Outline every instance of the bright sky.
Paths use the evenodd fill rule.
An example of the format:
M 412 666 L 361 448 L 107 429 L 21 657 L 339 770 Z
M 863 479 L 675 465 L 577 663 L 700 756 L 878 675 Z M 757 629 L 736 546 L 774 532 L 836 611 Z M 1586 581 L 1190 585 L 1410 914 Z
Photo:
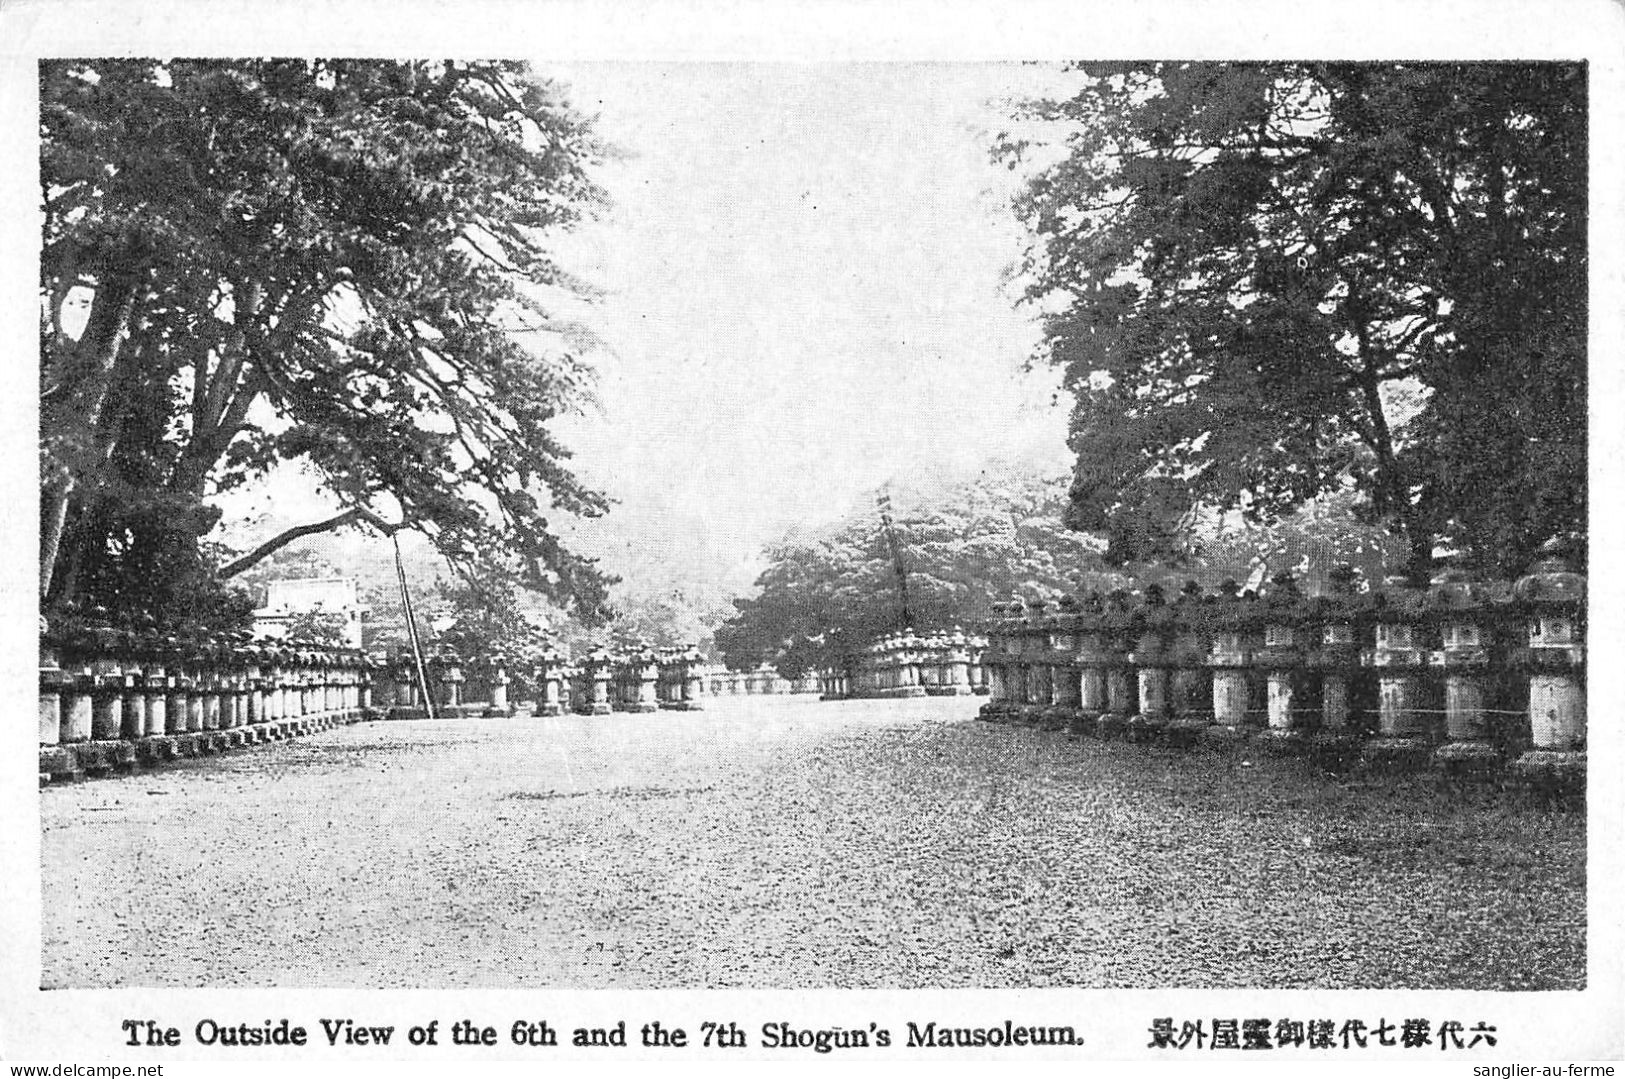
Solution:
M 1053 86 L 1055 70 L 1008 64 L 605 64 L 536 65 L 570 87 L 570 97 L 622 154 L 598 173 L 613 206 L 557 243 L 560 264 L 605 292 L 583 316 L 608 345 L 598 356 L 600 409 L 560 427 L 584 478 L 619 501 L 608 517 L 566 526 L 578 548 L 602 556 L 606 568 L 651 590 L 744 591 L 762 567 L 760 549 L 792 528 L 826 524 L 882 483 L 955 482 L 998 459 L 1047 469 L 1063 466 L 1066 405 L 1056 402 L 1054 374 L 1022 371 L 1037 333 L 1029 314 L 1016 312 L 1001 275 L 1021 255 L 1022 233 L 1007 206 L 1017 178 L 988 158 L 994 135 L 1008 123 L 1008 101 Z M 232 514 L 272 510 L 273 518 L 231 537 L 243 546 L 289 514 L 314 520 L 323 512 L 292 497 L 285 477 Z
M 564 263 L 608 291 L 591 318 L 615 354 L 600 360 L 604 413 L 570 427 L 582 472 L 622 502 L 583 542 L 615 556 L 748 584 L 761 546 L 795 526 L 821 523 L 841 514 L 867 489 L 926 470 L 969 478 L 992 457 L 1056 465 L 1064 460 L 1065 407 L 1054 403 L 1054 376 L 1020 370 L 1036 335 L 1028 315 L 1016 313 L 1000 275 L 1019 256 L 1022 234 L 1007 207 L 1015 179 L 987 155 L 1011 96 L 1039 92 L 1055 74 L 1028 66 L 983 64 L 622 64 L 543 68 L 568 85 L 577 107 L 599 116 L 600 134 L 629 155 L 600 174 L 614 204 L 609 214 L 560 245 Z

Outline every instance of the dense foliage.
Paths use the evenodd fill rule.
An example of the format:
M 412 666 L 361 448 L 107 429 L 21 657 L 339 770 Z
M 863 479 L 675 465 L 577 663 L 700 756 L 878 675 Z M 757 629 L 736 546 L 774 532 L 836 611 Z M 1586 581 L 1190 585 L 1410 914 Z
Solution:
M 1031 587 L 1056 591 L 1111 587 L 1125 579 L 1106 571 L 1094 538 L 1065 529 L 1060 519 L 1066 491 L 1058 481 L 1003 479 L 979 482 L 895 514 L 895 526 L 907 578 L 910 609 L 917 627 L 970 626 L 985 618 L 989 604 Z M 835 665 L 885 631 L 901 628 L 901 602 L 892 560 L 878 514 L 866 513 L 846 519 L 823 534 L 769 549 L 771 564 L 757 580 L 758 595 L 734 601 L 739 613 L 714 632 L 717 645 L 727 665 L 744 670 L 766 659 L 792 679 L 811 668 Z
M 203 617 L 222 602 L 216 579 L 242 570 L 295 536 L 348 525 L 422 530 L 454 565 L 470 566 L 481 549 L 513 552 L 528 584 L 593 616 L 602 606 L 605 582 L 593 566 L 558 543 L 548 513 L 598 514 L 605 500 L 576 481 L 547 425 L 581 398 L 589 375 L 577 357 L 582 332 L 548 313 L 578 287 L 549 259 L 546 239 L 600 199 L 586 172 L 600 153 L 587 126 L 553 87 L 516 63 L 313 60 L 96 60 L 40 64 L 44 238 L 41 285 L 42 596 L 48 606 L 67 602 Z M 314 474 L 344 512 L 276 536 L 238 558 L 204 543 L 220 514 L 210 498 L 292 460 Z
M 1065 130 L 1064 155 L 1034 174 L 1016 206 L 1035 238 L 1024 264 L 1025 298 L 1044 312 L 1043 358 L 1061 367 L 1077 401 L 1070 440 L 1077 457 L 1067 521 L 1108 534 L 1111 561 L 1153 557 L 1174 547 L 1205 506 L 1268 522 L 1321 495 L 1354 492 L 1364 513 L 1405 537 L 1419 563 L 1439 537 L 1510 573 L 1526 564 L 1534 547 L 1554 532 L 1585 529 L 1587 96 L 1583 64 L 1309 64 L 1157 63 L 1077 66 L 1081 89 L 1067 100 L 1032 102 L 1023 117 L 1047 131 Z M 995 151 L 1016 168 L 1034 147 L 1010 136 Z

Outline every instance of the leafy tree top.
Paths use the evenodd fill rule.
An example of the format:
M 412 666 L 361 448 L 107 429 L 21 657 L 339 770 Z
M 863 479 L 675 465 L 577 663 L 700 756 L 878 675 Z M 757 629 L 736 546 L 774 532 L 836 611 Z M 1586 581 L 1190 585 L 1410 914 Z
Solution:
M 532 585 L 594 612 L 606 584 L 590 563 L 563 548 L 548 521 L 549 513 L 599 514 L 606 501 L 576 481 L 548 424 L 587 395 L 590 374 L 578 355 L 584 332 L 548 309 L 580 286 L 550 259 L 547 238 L 601 201 L 589 172 L 602 150 L 555 86 L 514 62 L 326 60 L 103 60 L 41 63 L 41 184 L 46 216 L 42 273 L 43 586 L 69 598 L 120 553 L 109 538 L 146 530 L 145 548 L 192 547 L 216 520 L 204 498 L 248 481 L 283 461 L 302 460 L 345 511 L 294 534 L 355 523 L 423 530 L 452 562 L 468 566 L 486 549 L 513 551 Z M 287 532 L 226 567 L 233 573 L 285 542 Z M 88 297 L 88 316 L 76 328 L 69 302 Z
M 1060 366 L 1077 401 L 1070 442 L 1077 456 L 1068 521 L 1110 533 L 1114 559 L 1146 558 L 1170 547 L 1204 503 L 1268 522 L 1319 495 L 1356 491 L 1366 512 L 1404 534 L 1420 556 L 1442 535 L 1491 564 L 1517 566 L 1550 533 L 1584 526 L 1586 87 L 1583 64 L 1154 63 L 1076 65 L 1082 86 L 1073 98 L 1031 103 L 1023 116 L 1064 133 L 1064 156 L 1032 177 L 1015 208 L 1035 236 L 1023 267 L 1027 300 L 1045 313 L 1041 357 Z M 1007 137 L 994 151 L 1014 168 L 1032 147 Z

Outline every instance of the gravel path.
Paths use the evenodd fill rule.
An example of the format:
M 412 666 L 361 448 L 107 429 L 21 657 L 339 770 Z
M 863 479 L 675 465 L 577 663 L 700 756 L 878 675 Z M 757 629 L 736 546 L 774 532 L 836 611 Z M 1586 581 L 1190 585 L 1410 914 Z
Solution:
M 1197 756 L 972 722 L 977 699 L 821 704 L 807 699 L 723 700 L 699 714 L 365 724 L 163 771 L 42 791 L 44 982 L 47 987 L 246 985 L 381 987 L 1256 987 L 1529 989 L 1582 987 L 1584 967 L 1584 815 L 1508 806 L 1489 794 L 1443 791 L 1432 778 L 1354 782 L 1312 776 L 1302 762 Z

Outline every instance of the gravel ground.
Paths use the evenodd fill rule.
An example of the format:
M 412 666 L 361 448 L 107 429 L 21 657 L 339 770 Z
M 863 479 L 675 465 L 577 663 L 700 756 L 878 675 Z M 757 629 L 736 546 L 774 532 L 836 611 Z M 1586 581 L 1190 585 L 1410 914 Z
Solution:
M 1566 989 L 1584 986 L 1584 815 L 1512 806 L 1487 793 L 1443 790 L 1433 778 L 1352 781 L 1313 776 L 1301 761 L 1188 755 L 971 721 L 978 699 L 823 704 L 805 699 L 726 699 L 705 713 L 366 724 L 157 772 L 42 791 L 44 984 L 48 987 L 156 986 L 529 987 L 1182 987 Z

